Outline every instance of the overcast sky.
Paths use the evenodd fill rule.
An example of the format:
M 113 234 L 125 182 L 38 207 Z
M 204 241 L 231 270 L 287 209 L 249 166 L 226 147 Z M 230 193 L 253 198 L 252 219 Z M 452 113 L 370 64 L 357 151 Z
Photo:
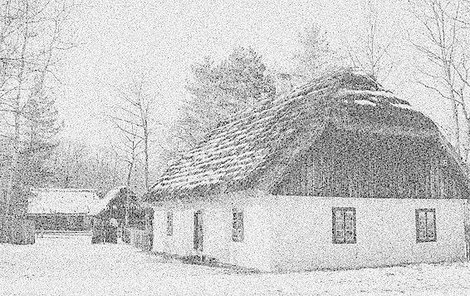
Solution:
M 118 85 L 125 81 L 127 65 L 133 65 L 152 70 L 151 78 L 156 89 L 160 89 L 163 96 L 160 103 L 162 120 L 172 121 L 177 114 L 178 105 L 187 95 L 184 88 L 185 81 L 189 76 L 190 65 L 208 55 L 217 59 L 228 55 L 235 46 L 251 46 L 261 53 L 270 68 L 288 68 L 290 56 L 298 45 L 296 39 L 298 32 L 316 21 L 327 31 L 335 47 L 352 46 L 364 27 L 364 12 L 360 5 L 365 0 L 352 0 L 258 1 L 227 0 L 217 1 L 157 1 L 101 0 L 97 1 L 82 1 L 74 16 L 74 22 L 78 30 L 79 39 L 83 44 L 67 53 L 61 75 L 63 84 L 60 88 L 61 96 L 58 100 L 59 111 L 66 124 L 63 135 L 69 138 L 83 140 L 92 145 L 106 146 L 115 134 L 101 115 L 115 98 L 110 85 Z M 397 63 L 395 70 L 385 84 L 403 98 L 408 100 L 417 108 L 445 125 L 443 106 L 426 94 L 420 93 L 413 81 L 415 69 L 410 48 L 402 44 L 413 26 L 399 1 L 385 1 L 381 2 L 380 18 L 385 37 L 395 39 L 399 45 L 394 48 L 392 54 Z

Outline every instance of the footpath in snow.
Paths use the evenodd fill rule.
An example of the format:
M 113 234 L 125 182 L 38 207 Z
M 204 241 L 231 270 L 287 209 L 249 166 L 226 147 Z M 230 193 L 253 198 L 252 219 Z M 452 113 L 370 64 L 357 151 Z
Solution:
M 24 296 L 47 295 L 111 295 L 115 296 L 126 295 L 470 295 L 470 263 L 441 264 L 437 265 L 424 264 L 399 267 L 338 271 L 320 271 L 276 274 L 270 273 L 240 273 L 227 269 L 185 264 L 178 261 L 171 261 L 137 250 L 129 245 L 91 245 L 89 236 L 72 236 L 68 237 L 46 237 L 38 239 L 35 245 L 20 246 L 4 244 L 0 244 L 0 295 L 20 295 Z

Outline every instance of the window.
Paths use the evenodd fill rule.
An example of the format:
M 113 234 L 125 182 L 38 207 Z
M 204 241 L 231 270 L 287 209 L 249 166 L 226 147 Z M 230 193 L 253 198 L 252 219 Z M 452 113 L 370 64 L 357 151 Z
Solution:
M 333 244 L 352 244 L 356 243 L 356 213 L 355 208 L 332 208 L 332 224 Z
M 243 211 L 236 209 L 232 209 L 232 218 L 233 216 L 232 225 L 232 241 L 237 242 L 243 242 L 244 238 L 244 234 L 243 215 Z
M 194 241 L 194 249 L 199 252 L 203 252 L 203 243 L 204 239 L 203 230 L 203 213 L 200 209 L 194 213 Z
M 84 230 L 85 226 L 84 228 L 84 217 L 82 216 L 78 216 L 76 219 L 76 223 L 75 227 L 80 230 Z
M 171 212 L 167 212 L 167 236 L 172 236 L 173 234 L 173 212 L 169 211 Z
M 416 209 L 416 238 L 417 242 L 436 242 L 436 224 L 435 209 Z

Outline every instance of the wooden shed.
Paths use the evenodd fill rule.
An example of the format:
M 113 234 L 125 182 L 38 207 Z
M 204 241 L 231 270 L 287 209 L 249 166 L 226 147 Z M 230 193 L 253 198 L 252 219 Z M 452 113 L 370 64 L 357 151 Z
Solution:
M 143 210 L 140 205 L 136 194 L 131 190 L 124 186 L 120 186 L 109 190 L 103 198 L 99 200 L 91 210 L 90 214 L 96 219 L 108 220 L 112 218 L 116 219 L 119 225 L 123 225 L 125 223 L 126 211 L 126 207 L 128 212 L 128 226 L 138 226 L 142 224 Z
M 221 262 L 269 271 L 352 268 L 422 262 L 434 262 L 458 260 L 465 258 L 464 207 L 470 192 L 466 167 L 430 119 L 412 108 L 409 103 L 381 87 L 372 77 L 348 69 L 326 75 L 292 91 L 286 95 L 265 100 L 259 108 L 238 115 L 216 129 L 203 141 L 172 164 L 144 198 L 154 209 L 154 251 L 183 255 L 201 255 Z
M 91 230 L 91 217 L 90 212 L 96 205 L 98 198 L 97 191 L 93 189 L 51 188 L 37 188 L 31 190 L 32 195 L 29 199 L 28 204 L 27 218 L 35 222 L 35 228 L 37 232 L 86 232 Z
M 136 194 L 131 190 L 123 185 L 112 189 L 106 193 L 104 197 L 97 202 L 95 206 L 91 209 L 90 214 L 93 218 L 93 231 L 92 242 L 102 242 L 106 241 L 105 237 L 110 237 L 106 233 L 124 230 L 122 238 L 124 242 L 130 242 L 129 233 L 128 235 L 129 229 L 145 229 L 145 209 L 141 207 Z M 110 241 L 115 242 L 117 238 L 113 237 Z M 111 225 L 113 221 L 117 225 Z

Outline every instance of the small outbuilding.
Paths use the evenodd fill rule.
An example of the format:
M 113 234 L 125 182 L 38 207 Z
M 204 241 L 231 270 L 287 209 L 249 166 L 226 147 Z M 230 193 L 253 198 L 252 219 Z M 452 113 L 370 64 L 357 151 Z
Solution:
M 124 186 L 121 186 L 108 191 L 104 197 L 98 201 L 90 212 L 90 215 L 93 216 L 93 233 L 92 242 L 117 242 L 117 237 L 116 237 L 118 228 L 122 229 L 125 225 L 126 221 L 126 214 L 128 219 L 127 224 L 128 227 L 138 227 L 143 225 L 144 210 L 139 203 L 136 194 L 131 190 Z
M 370 76 L 350 70 L 344 70 L 319 78 L 282 96 L 265 100 L 259 108 L 240 114 L 211 132 L 207 138 L 172 164 L 143 199 L 154 208 L 154 235 L 153 250 L 183 256 L 196 255 L 229 264 L 269 271 L 353 268 L 411 263 L 462 260 L 465 256 L 464 210 L 470 189 L 467 168 L 444 138 L 433 121 L 381 86 Z
M 40 188 L 31 190 L 32 194 L 28 202 L 28 211 L 27 213 L 28 219 L 34 220 L 36 232 L 51 231 L 91 231 L 91 218 L 90 211 L 95 208 L 96 204 L 99 200 L 97 190 L 89 189 L 73 189 L 51 188 Z

